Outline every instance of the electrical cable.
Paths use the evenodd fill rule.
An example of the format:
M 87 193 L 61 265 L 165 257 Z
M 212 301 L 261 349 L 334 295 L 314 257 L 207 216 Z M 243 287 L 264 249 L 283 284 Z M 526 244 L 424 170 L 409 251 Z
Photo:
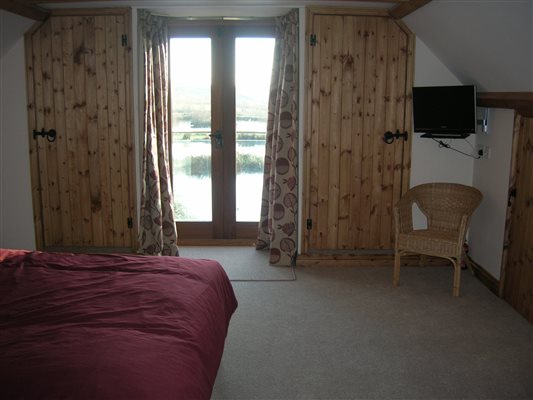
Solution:
M 457 152 L 466 156 L 470 157 L 474 159 L 480 159 L 481 157 L 481 155 L 475 156 L 472 155 L 459 150 L 454 148 L 448 143 L 443 142 L 442 140 L 438 140 L 434 138 L 431 139 L 433 140 L 439 144 L 439 147 L 443 147 Z M 473 146 L 467 141 L 471 146 L 473 149 Z

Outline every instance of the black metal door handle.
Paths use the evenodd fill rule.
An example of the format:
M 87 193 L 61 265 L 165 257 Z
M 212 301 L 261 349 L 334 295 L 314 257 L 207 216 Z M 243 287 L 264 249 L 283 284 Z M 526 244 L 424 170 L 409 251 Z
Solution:
M 213 134 L 208 135 L 210 136 L 210 137 L 215 139 L 215 147 L 218 148 L 222 148 L 223 146 L 223 142 L 222 133 L 220 130 L 218 130 Z
M 388 131 L 384 133 L 383 140 L 388 144 L 392 144 L 395 139 L 399 139 L 401 136 L 405 142 L 408 138 L 408 134 L 406 131 L 402 133 L 397 129 L 395 134 L 390 131 Z
M 37 136 L 46 137 L 49 142 L 53 142 L 56 140 L 57 134 L 54 128 L 48 131 L 45 131 L 43 127 L 39 133 L 39 131 L 33 130 L 33 137 L 35 140 Z

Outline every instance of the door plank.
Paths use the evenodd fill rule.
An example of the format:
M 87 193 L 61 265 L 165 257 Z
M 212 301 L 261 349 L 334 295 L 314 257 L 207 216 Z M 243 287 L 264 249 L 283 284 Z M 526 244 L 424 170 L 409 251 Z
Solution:
M 350 224 L 348 241 L 350 249 L 356 247 L 359 239 L 360 219 L 360 208 L 362 196 L 362 190 L 363 172 L 362 168 L 364 127 L 364 82 L 366 45 L 364 17 L 350 17 L 353 26 L 354 36 L 353 48 L 354 56 L 353 72 L 354 80 L 353 85 L 352 108 L 352 154 L 350 192 L 351 193 L 350 204 Z
M 387 65 L 387 83 L 386 94 L 384 100 L 385 104 L 384 115 L 384 132 L 389 131 L 394 132 L 403 124 L 399 124 L 397 117 L 396 108 L 399 86 L 398 78 L 399 70 L 399 31 L 394 23 L 389 21 L 387 25 L 388 48 Z M 382 217 L 380 223 L 380 229 L 379 248 L 392 248 L 392 217 L 394 177 L 395 170 L 394 165 L 394 159 L 395 149 L 403 145 L 397 140 L 391 144 L 384 145 L 382 188 L 382 202 L 381 207 Z
M 110 162 L 110 185 L 111 189 L 112 225 L 113 243 L 117 246 L 123 246 L 124 241 L 122 227 L 125 217 L 121 206 L 122 198 L 120 191 L 113 190 L 113 188 L 121 188 L 121 182 L 120 144 L 119 121 L 119 106 L 116 94 L 118 93 L 117 44 L 117 30 L 115 16 L 107 16 L 105 21 L 106 31 L 106 67 L 108 98 L 108 113 L 109 135 L 107 140 L 109 148 Z
M 100 190 L 101 184 L 100 180 L 99 167 L 100 162 L 98 144 L 98 134 L 96 86 L 97 85 L 96 74 L 95 39 L 95 28 L 93 16 L 83 16 L 85 81 L 86 107 L 87 145 L 89 180 L 91 220 L 91 240 L 94 246 L 103 246 L 103 222 L 101 204 Z
M 95 69 L 97 85 L 96 89 L 97 107 L 97 125 L 98 137 L 99 165 L 98 170 L 100 178 L 100 201 L 102 218 L 106 222 L 102 230 L 102 241 L 105 243 L 113 243 L 113 214 L 111 196 L 111 187 L 110 178 L 111 170 L 108 140 L 109 134 L 108 101 L 108 95 L 106 65 L 106 33 L 105 16 L 96 16 L 94 21 L 95 25 Z
M 331 84 L 332 52 L 332 33 L 333 17 L 326 16 L 320 19 L 320 37 L 318 37 L 318 46 L 321 46 L 321 56 L 319 62 L 320 79 L 319 86 L 319 98 L 321 114 L 319 120 L 318 131 L 320 132 L 319 141 L 317 169 L 318 173 L 318 184 L 317 215 L 313 229 L 317 229 L 317 246 L 324 249 L 327 245 L 328 219 L 327 210 L 328 210 L 329 188 L 329 184 L 327 171 L 329 163 L 330 149 L 330 135 L 323 132 L 329 132 L 331 105 Z
M 385 128 L 386 111 L 385 102 L 387 84 L 388 50 L 388 38 L 387 19 L 383 18 L 376 19 L 376 66 L 375 74 L 376 78 L 374 94 L 375 92 L 375 123 L 371 134 L 373 142 L 372 147 L 372 152 L 373 156 L 371 169 L 372 179 L 371 191 L 370 224 L 369 247 L 381 247 L 380 238 L 382 213 L 384 213 L 382 198 L 383 196 L 383 178 L 386 173 L 383 164 L 385 145 L 382 139 Z
M 129 129 L 127 116 L 126 85 L 127 87 L 126 74 L 126 61 L 128 54 L 125 47 L 120 45 L 122 35 L 126 34 L 124 17 L 120 15 L 116 17 L 117 35 L 115 39 L 117 55 L 117 68 L 118 72 L 117 76 L 118 94 L 118 127 L 119 141 L 120 169 L 120 189 L 129 187 L 129 175 L 123 172 L 129 170 L 129 162 L 130 152 L 128 144 Z M 131 245 L 130 235 L 126 226 L 126 220 L 133 215 L 129 213 L 129 207 L 124 207 L 123 211 L 120 235 L 122 245 L 127 247 Z M 121 204 L 131 204 L 128 191 L 121 189 Z M 167 131 L 168 129 L 168 119 L 167 121 Z M 171 153 L 167 149 L 167 154 Z
M 49 187 L 48 182 L 47 162 L 46 145 L 45 139 L 38 136 L 35 140 L 36 145 L 38 184 L 39 188 L 38 192 L 43 224 L 42 229 L 42 234 L 45 242 L 52 240 L 52 227 L 49 223 L 51 214 L 49 192 L 39 190 L 43 187 Z M 33 65 L 35 73 L 34 77 L 35 113 L 35 123 L 37 132 L 42 130 L 40 129 L 45 129 L 43 81 L 42 66 L 42 36 L 39 30 L 32 38 L 33 44 Z
M 78 170 L 76 158 L 78 150 L 77 145 L 77 141 L 76 122 L 77 114 L 74 107 L 76 103 L 75 92 L 74 68 L 73 29 L 73 21 L 72 17 L 61 17 L 62 31 L 62 55 L 64 88 L 65 110 L 65 137 L 67 144 L 67 156 L 70 206 L 71 222 L 71 232 L 65 232 L 66 235 L 70 234 L 71 240 L 68 242 L 74 246 L 80 246 L 83 244 L 82 233 L 82 214 L 80 200 L 80 186 Z
M 377 21 L 373 18 L 364 18 L 364 35 L 366 44 L 365 55 L 365 68 L 363 102 L 364 106 L 363 115 L 364 115 L 363 126 L 362 159 L 361 202 L 359 212 L 358 247 L 364 249 L 372 248 L 370 233 L 370 218 L 372 211 L 372 165 L 376 156 L 373 152 L 375 119 L 376 95 L 376 67 Z
M 61 220 L 59 194 L 58 169 L 57 164 L 57 141 L 51 142 L 47 139 L 42 137 L 38 137 L 38 141 L 42 142 L 46 155 L 46 164 L 48 192 L 48 203 L 47 224 L 49 237 L 47 239 L 49 243 L 56 243 L 60 242 L 62 238 L 61 231 Z M 52 66 L 52 39 L 51 24 L 49 20 L 40 28 L 41 44 L 42 97 L 43 123 L 42 127 L 47 131 L 55 128 L 55 118 L 53 97 Z
M 73 17 L 73 66 L 74 88 L 74 104 L 72 104 L 74 121 L 74 127 L 76 134 L 76 144 L 77 150 L 75 156 L 77 163 L 77 169 L 80 198 L 85 200 L 80 202 L 81 208 L 81 223 L 80 227 L 82 232 L 82 246 L 90 245 L 92 240 L 91 201 L 89 167 L 89 160 L 87 151 L 88 145 L 87 118 L 87 102 L 85 86 L 85 52 L 86 54 L 84 31 L 84 17 Z
M 350 16 L 345 16 L 343 19 L 343 25 L 342 40 L 343 44 L 341 57 L 342 67 L 341 117 L 340 138 L 339 173 L 339 194 L 338 231 L 337 244 L 338 248 L 345 249 L 350 248 L 349 233 L 351 229 L 350 214 L 351 187 L 352 173 L 352 125 L 354 117 L 352 113 L 352 99 L 355 85 L 354 76 L 354 65 L 355 61 L 354 54 L 354 25 Z
M 400 35 L 398 85 L 399 90 L 396 96 L 396 115 L 397 125 L 401 127 L 411 135 L 411 131 L 412 81 L 414 67 L 411 63 L 412 58 L 412 54 L 411 50 L 414 43 L 412 39 L 403 34 Z M 397 202 L 403 193 L 407 191 L 409 187 L 409 181 L 410 161 L 411 153 L 410 149 L 412 137 L 407 142 L 402 140 L 396 141 L 395 154 L 393 188 L 393 203 Z
M 341 164 L 340 159 L 342 104 L 342 98 L 343 78 L 342 74 L 343 62 L 342 44 L 344 27 L 342 18 L 338 18 L 335 24 L 331 25 L 331 73 L 330 96 L 331 106 L 329 114 L 329 163 L 326 169 L 329 173 L 327 177 L 328 181 L 327 196 L 327 235 L 326 248 L 337 248 L 339 215 L 339 184 Z
M 50 20 L 52 32 L 52 72 L 53 82 L 55 127 L 57 134 L 57 138 L 55 143 L 57 151 L 58 183 L 60 209 L 61 235 L 62 243 L 68 246 L 72 245 L 72 238 L 70 234 L 64 234 L 72 232 L 70 209 L 69 178 L 69 170 L 67 154 L 67 142 L 65 120 L 65 95 L 63 73 L 63 56 L 62 27 L 60 19 L 51 17 Z
M 306 153 L 306 160 L 308 167 L 305 171 L 307 174 L 308 201 L 306 203 L 307 209 L 307 218 L 315 224 L 315 229 L 309 227 L 306 222 L 305 230 L 307 239 L 306 247 L 315 246 L 318 242 L 318 237 L 316 225 L 318 222 L 318 207 L 319 203 L 318 190 L 319 168 L 317 155 L 319 154 L 320 110 L 321 103 L 320 92 L 320 61 L 322 58 L 322 47 L 319 41 L 316 46 L 312 47 L 310 61 L 310 79 L 309 83 L 310 91 L 310 109 L 309 113 L 311 117 L 308 138 L 304 146 Z M 318 38 L 322 37 L 322 28 L 319 20 L 315 18 L 312 28 L 312 33 Z

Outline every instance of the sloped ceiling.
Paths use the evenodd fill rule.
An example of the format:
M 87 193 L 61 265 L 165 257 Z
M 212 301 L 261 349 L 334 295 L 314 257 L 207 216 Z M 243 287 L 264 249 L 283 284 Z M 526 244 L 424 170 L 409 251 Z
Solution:
M 493 92 L 514 92 L 533 91 L 533 0 L 434 0 L 403 19 L 410 28 L 457 77 L 464 84 L 475 83 L 480 91 Z

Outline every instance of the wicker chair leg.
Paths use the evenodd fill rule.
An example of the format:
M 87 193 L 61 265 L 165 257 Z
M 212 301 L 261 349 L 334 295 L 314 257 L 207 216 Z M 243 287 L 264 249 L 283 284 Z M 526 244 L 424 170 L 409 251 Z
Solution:
M 461 271 L 460 260 L 454 260 L 453 263 L 454 271 L 453 292 L 453 296 L 457 298 L 460 294 L 460 289 Z
M 397 250 L 395 250 L 394 267 L 393 280 L 393 284 L 394 286 L 398 286 L 400 274 L 400 252 Z

